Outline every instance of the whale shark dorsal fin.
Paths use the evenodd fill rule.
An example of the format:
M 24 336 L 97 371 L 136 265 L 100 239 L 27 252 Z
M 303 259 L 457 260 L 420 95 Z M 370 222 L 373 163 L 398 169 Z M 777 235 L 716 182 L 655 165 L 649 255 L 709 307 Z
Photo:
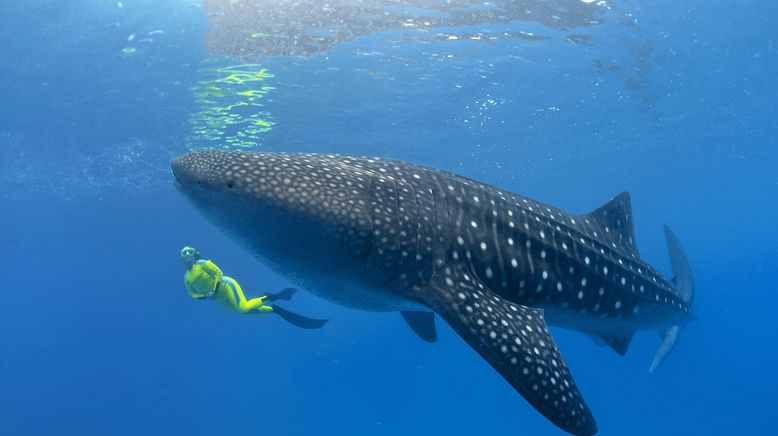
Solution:
M 413 331 L 415 333 L 423 340 L 430 343 L 433 343 L 437 341 L 437 334 L 433 312 L 415 311 L 402 311 L 401 314 L 405 321 Z
M 614 246 L 622 249 L 627 253 L 638 257 L 637 245 L 635 240 L 630 197 L 629 192 L 622 192 L 602 206 L 589 213 L 580 216 L 583 220 L 593 226 L 600 236 Z
M 453 266 L 436 273 L 428 285 L 414 291 L 414 296 L 423 302 L 439 315 L 540 413 L 565 431 L 578 435 L 592 435 L 598 430 L 591 412 L 576 385 L 547 327 L 542 310 L 514 303 L 497 295 L 469 274 L 456 271 Z

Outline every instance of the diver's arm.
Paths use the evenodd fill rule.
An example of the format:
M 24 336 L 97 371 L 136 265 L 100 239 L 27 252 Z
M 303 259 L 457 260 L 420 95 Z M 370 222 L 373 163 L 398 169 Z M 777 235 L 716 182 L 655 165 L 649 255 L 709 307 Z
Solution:
M 197 295 L 197 291 L 188 280 L 185 279 L 185 286 L 191 298 L 198 299 L 199 299 L 203 297 L 198 294 Z
M 239 284 L 233 279 L 229 277 L 223 277 L 221 284 L 226 295 L 225 295 L 232 308 L 240 313 L 244 314 L 254 310 L 261 313 L 270 313 L 273 311 L 272 307 L 263 304 L 264 297 L 254 298 L 247 301 Z
M 213 295 L 223 275 L 217 266 L 210 261 L 200 259 L 190 264 L 184 275 L 184 279 L 185 285 L 190 297 L 197 299 L 201 299 L 209 297 Z

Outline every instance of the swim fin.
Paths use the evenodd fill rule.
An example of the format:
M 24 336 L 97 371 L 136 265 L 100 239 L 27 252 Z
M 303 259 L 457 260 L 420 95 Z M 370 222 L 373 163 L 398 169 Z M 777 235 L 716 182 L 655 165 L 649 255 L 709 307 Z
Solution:
M 282 308 L 276 305 L 270 305 L 273 309 L 273 313 L 275 313 L 282 317 L 284 320 L 298 327 L 306 329 L 314 329 L 323 327 L 329 320 L 325 319 L 317 319 L 309 318 Z
M 269 302 L 280 300 L 290 300 L 294 294 L 298 290 L 294 288 L 286 288 L 276 293 L 265 293 L 266 297 L 264 301 Z

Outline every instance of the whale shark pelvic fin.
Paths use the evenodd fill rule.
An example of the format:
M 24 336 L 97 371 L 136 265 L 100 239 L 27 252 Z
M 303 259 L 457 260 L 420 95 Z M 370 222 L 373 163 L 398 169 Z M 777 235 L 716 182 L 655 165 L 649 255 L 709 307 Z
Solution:
M 402 311 L 401 314 L 405 321 L 414 332 L 423 340 L 430 343 L 433 343 L 437 341 L 437 334 L 433 312 L 415 311 Z
M 417 291 L 416 297 L 433 309 L 473 348 L 538 411 L 562 429 L 576 435 L 592 435 L 598 430 L 591 412 L 578 389 L 547 327 L 542 310 L 513 303 L 497 295 L 473 277 L 465 273 L 447 267 L 445 273 L 439 271 L 427 286 Z
M 618 354 L 622 356 L 626 354 L 627 350 L 632 339 L 634 335 L 634 331 L 631 331 L 624 334 L 617 336 L 608 336 L 602 337 L 603 341 Z
M 601 347 L 607 346 L 614 350 L 618 355 L 625 355 L 628 347 L 634 335 L 634 331 L 618 336 L 600 336 L 592 334 L 587 334 L 594 344 Z

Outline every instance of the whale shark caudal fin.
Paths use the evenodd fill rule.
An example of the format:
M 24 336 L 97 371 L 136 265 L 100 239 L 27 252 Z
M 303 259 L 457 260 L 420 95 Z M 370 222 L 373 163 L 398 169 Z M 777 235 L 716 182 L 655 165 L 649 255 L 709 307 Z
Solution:
M 674 233 L 670 230 L 668 226 L 664 226 L 664 232 L 669 252 L 669 256 L 674 276 L 672 281 L 681 297 L 685 301 L 691 305 L 693 300 L 694 288 L 694 283 L 691 268 L 679 241 Z M 649 369 L 649 373 L 653 373 L 660 366 L 672 350 L 680 335 L 681 331 L 681 325 L 676 325 L 660 332 L 661 344 L 655 356 Z
M 669 256 L 674 276 L 672 280 L 677 289 L 684 301 L 691 305 L 693 301 L 694 287 L 694 282 L 690 265 L 687 259 L 680 243 L 678 239 L 668 226 L 664 226 L 664 230 L 666 241 L 668 246 Z
M 547 327 L 542 310 L 513 303 L 497 295 L 467 273 L 458 271 L 451 267 L 436 274 L 429 285 L 417 291 L 417 297 L 437 313 L 541 414 L 565 431 L 577 435 L 592 435 L 598 430 L 591 412 L 578 389 Z
M 403 318 L 412 330 L 423 340 L 430 343 L 433 343 L 437 341 L 437 334 L 433 312 L 415 311 L 402 311 L 401 314 Z

